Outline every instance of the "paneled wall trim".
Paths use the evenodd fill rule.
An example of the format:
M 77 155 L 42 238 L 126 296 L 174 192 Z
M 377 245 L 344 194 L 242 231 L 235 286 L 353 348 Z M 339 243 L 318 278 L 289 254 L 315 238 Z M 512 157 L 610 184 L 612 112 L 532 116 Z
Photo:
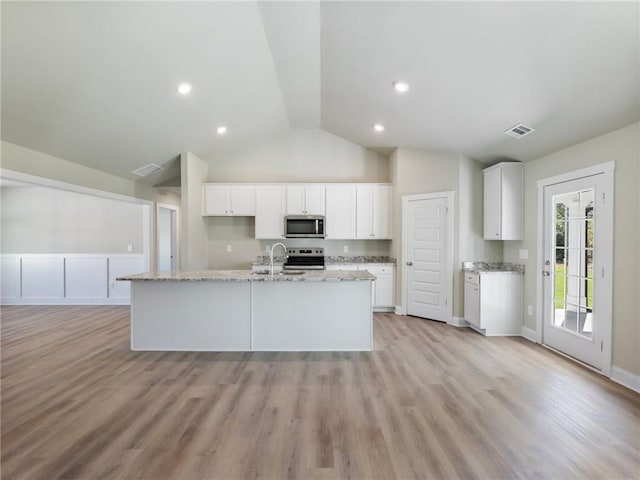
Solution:
M 115 280 L 118 276 L 144 272 L 144 254 L 5 254 L 0 256 L 0 304 L 8 305 L 128 305 L 130 301 L 129 282 L 119 282 Z

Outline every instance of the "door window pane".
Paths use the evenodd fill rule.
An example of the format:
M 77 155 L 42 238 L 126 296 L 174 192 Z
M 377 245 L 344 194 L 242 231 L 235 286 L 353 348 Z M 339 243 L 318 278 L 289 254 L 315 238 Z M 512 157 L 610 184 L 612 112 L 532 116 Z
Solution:
M 594 191 L 592 189 L 554 196 L 555 225 L 554 239 L 555 263 L 553 272 L 554 290 L 554 326 L 591 338 L 593 330 L 593 301 L 594 279 L 593 275 L 594 243 Z

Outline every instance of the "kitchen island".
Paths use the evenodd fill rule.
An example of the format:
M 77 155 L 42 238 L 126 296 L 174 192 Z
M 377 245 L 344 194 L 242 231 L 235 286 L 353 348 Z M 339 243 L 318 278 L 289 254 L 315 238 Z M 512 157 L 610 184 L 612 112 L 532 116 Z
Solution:
M 303 271 L 270 275 L 241 270 L 213 270 L 190 272 L 155 272 L 125 276 L 117 279 L 131 282 L 131 350 L 189 351 L 371 351 L 373 346 L 373 335 L 371 297 L 371 283 L 376 278 L 367 271 Z

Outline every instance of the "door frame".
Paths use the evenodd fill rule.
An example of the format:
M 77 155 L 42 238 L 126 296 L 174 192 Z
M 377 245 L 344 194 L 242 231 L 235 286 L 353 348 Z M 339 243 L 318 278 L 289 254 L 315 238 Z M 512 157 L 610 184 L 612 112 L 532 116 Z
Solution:
M 447 305 L 447 316 L 446 323 L 451 323 L 453 318 L 453 287 L 454 237 L 454 205 L 455 191 L 444 191 L 442 192 L 408 195 L 401 196 L 402 208 L 402 240 L 400 264 L 400 277 L 402 280 L 400 314 L 407 315 L 408 303 L 408 277 L 409 271 L 406 267 L 406 261 L 408 249 L 408 236 L 407 231 L 408 221 L 409 201 L 428 200 L 440 198 L 446 199 L 447 217 L 447 246 L 445 279 L 443 285 L 445 294 L 448 300 Z
M 159 265 L 158 257 L 159 247 L 159 234 L 158 221 L 160 213 L 159 214 L 161 208 L 174 211 L 175 215 L 175 227 L 173 233 L 174 238 L 173 241 L 173 256 L 175 260 L 175 269 L 178 270 L 180 269 L 180 210 L 179 206 L 157 202 L 156 201 L 155 220 L 156 218 L 155 227 L 155 256 L 154 260 L 156 268 L 157 269 Z
M 608 240 L 611 246 L 610 251 L 598 253 L 602 261 L 601 263 L 609 274 L 601 281 L 599 288 L 607 289 L 606 303 L 598 309 L 609 317 L 608 327 L 603 330 L 603 363 L 600 372 L 604 375 L 610 377 L 612 361 L 613 295 L 613 257 L 614 243 L 613 234 L 615 210 L 614 205 L 615 198 L 614 181 L 615 161 L 611 161 L 537 180 L 537 250 L 538 256 L 536 278 L 536 304 L 537 310 L 535 339 L 537 343 L 543 344 L 544 308 L 544 280 L 543 276 L 545 252 L 544 223 L 544 189 L 549 186 L 596 175 L 603 174 L 604 180 L 611 195 L 606 204 L 610 214 L 604 216 L 599 228 L 612 238 Z

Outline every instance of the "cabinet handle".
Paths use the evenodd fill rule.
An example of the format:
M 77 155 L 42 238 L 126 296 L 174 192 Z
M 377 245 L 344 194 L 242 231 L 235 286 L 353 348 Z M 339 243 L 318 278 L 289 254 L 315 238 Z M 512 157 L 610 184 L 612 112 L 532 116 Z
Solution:
M 229 212 L 232 214 L 235 212 L 231 211 Z

